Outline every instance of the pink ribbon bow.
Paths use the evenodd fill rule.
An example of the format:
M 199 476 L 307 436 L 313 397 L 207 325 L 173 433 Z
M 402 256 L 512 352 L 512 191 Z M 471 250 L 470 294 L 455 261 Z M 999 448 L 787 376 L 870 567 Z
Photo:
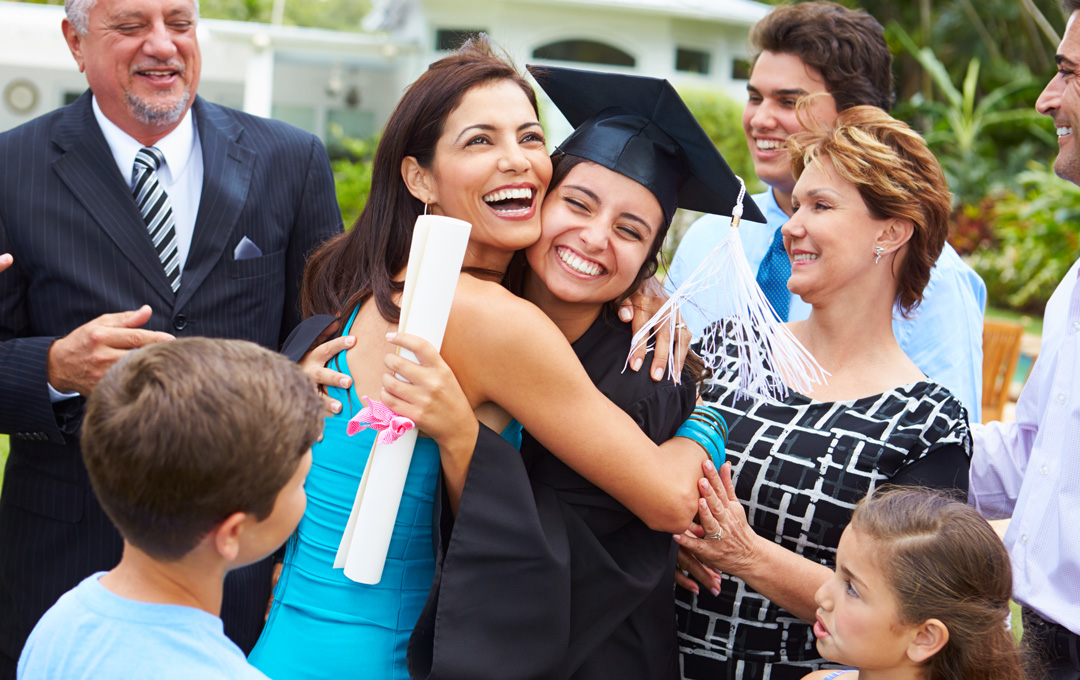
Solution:
M 382 402 L 364 396 L 361 400 L 369 403 L 348 421 L 346 432 L 349 437 L 365 429 L 371 428 L 380 433 L 376 440 L 377 444 L 391 444 L 408 431 L 415 427 L 415 422 L 406 417 L 398 415 Z

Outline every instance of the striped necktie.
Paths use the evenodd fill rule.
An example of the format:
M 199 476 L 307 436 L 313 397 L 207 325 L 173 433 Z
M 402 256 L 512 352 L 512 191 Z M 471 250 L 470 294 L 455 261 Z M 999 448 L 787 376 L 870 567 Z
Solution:
M 176 293 L 180 286 L 181 275 L 177 239 L 172 207 L 169 198 L 160 183 L 156 172 L 164 161 L 164 155 L 155 147 L 144 147 L 136 155 L 133 171 L 133 192 L 136 202 L 145 222 L 152 242 L 164 269 L 172 291 Z
M 756 280 L 779 317 L 781 321 L 787 322 L 791 298 L 791 294 L 787 287 L 787 281 L 791 274 L 791 265 L 783 243 L 781 229 L 777 227 L 772 243 L 759 267 Z

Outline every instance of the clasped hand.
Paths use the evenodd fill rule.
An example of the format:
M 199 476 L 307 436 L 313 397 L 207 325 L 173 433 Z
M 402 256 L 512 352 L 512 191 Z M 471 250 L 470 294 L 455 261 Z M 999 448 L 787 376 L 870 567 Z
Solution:
M 674 537 L 679 546 L 677 565 L 681 571 L 676 571 L 676 583 L 694 593 L 698 592 L 698 582 L 715 594 L 719 594 L 722 572 L 739 577 L 752 567 L 756 558 L 758 537 L 748 524 L 745 510 L 736 496 L 731 476 L 731 464 L 726 462 L 717 472 L 710 460 L 705 460 L 702 465 L 704 476 L 698 483 L 699 497 L 698 521 L 692 524 L 687 531 Z

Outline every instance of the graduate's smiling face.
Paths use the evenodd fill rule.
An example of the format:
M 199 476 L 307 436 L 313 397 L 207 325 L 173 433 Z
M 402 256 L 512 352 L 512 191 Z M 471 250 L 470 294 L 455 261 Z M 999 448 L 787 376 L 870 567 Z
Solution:
M 632 179 L 587 160 L 574 166 L 559 185 L 550 190 L 543 206 L 541 235 L 537 243 L 526 250 L 526 255 L 531 269 L 554 297 L 565 302 L 603 304 L 620 297 L 631 287 L 664 228 L 664 215 L 659 202 L 650 190 Z

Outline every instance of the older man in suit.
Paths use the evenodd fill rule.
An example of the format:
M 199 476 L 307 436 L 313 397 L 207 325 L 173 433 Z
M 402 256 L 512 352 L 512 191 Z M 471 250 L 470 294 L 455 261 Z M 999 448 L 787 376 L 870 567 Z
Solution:
M 305 258 L 315 246 L 342 229 L 326 152 L 317 138 L 289 126 L 211 104 L 196 96 L 200 67 L 195 0 L 68 0 L 63 34 L 91 89 L 74 103 L 0 135 L 0 252 L 14 255 L 14 264 L 0 279 L 0 431 L 12 434 L 12 444 L 0 501 L 0 677 L 13 677 L 16 659 L 33 624 L 58 596 L 92 573 L 115 566 L 123 544 L 93 496 L 76 439 L 86 398 L 106 369 L 130 349 L 184 335 L 244 338 L 275 349 L 299 318 L 298 294 Z M 269 585 L 269 565 L 255 565 L 227 584 L 223 615 L 228 633 L 248 650 L 260 631 Z

